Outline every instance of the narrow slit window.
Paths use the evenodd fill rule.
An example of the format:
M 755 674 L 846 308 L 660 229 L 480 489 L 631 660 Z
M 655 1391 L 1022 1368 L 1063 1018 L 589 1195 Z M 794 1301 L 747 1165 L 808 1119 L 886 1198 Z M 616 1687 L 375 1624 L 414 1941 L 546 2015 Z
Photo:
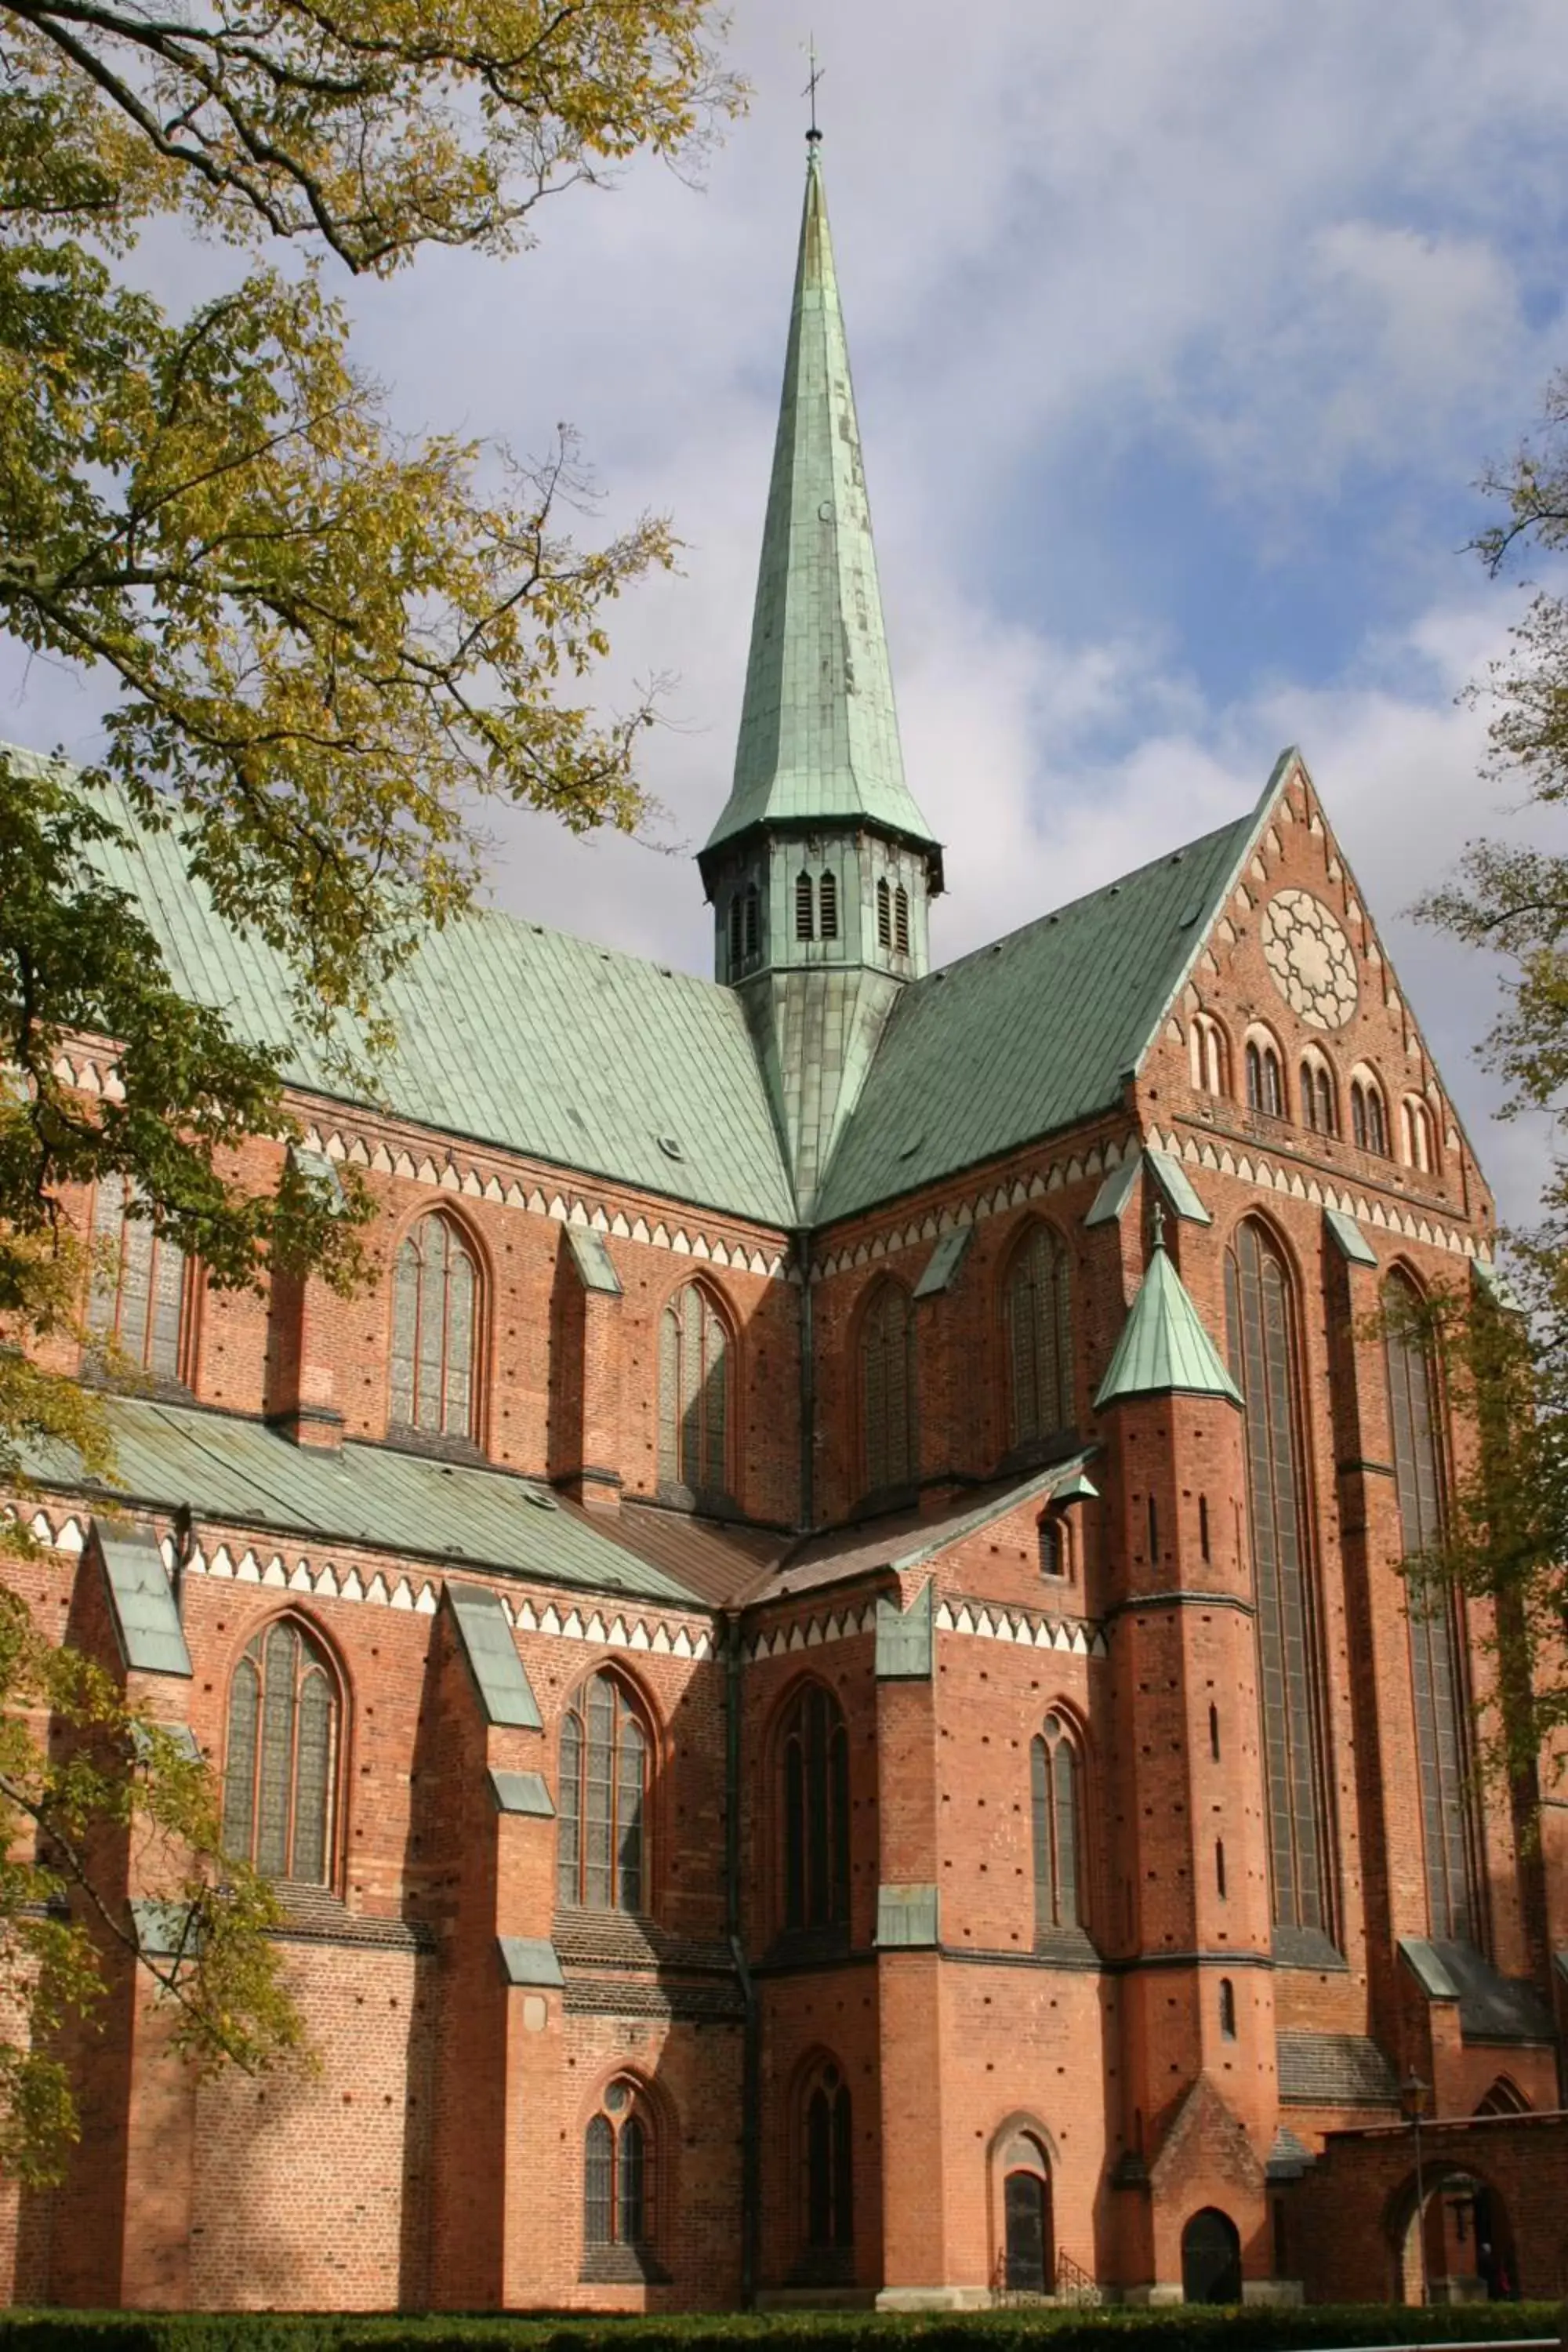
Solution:
M 1211 1562 L 1211 1544 L 1209 1515 L 1206 1495 L 1200 1494 L 1198 1500 L 1200 1554 L 1205 1564 Z
M 1226 1874 L 1225 1846 L 1223 1841 L 1216 1841 L 1215 1847 L 1215 1868 L 1216 1893 L 1221 1900 L 1227 1899 Z
M 1208 1710 L 1209 1736 L 1212 1759 L 1218 1762 L 1221 1758 L 1221 1738 L 1219 1715 L 1216 1705 L 1211 1704 Z
M 1237 2037 L 1237 2012 L 1234 1985 L 1231 1979 L 1220 1979 L 1218 1990 L 1219 2023 L 1221 2037 L 1227 2041 L 1235 2041 Z

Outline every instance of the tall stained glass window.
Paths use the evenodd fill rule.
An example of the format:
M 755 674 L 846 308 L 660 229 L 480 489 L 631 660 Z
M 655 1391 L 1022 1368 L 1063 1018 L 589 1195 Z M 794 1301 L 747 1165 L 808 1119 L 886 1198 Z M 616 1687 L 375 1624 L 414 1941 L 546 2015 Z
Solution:
M 1069 1263 L 1067 1248 L 1051 1227 L 1036 1222 L 1014 1256 L 1005 1286 L 1004 1313 L 1007 1356 L 1011 1445 L 1046 1439 L 1073 1424 L 1073 1410 Z
M 1430 1935 L 1436 1937 L 1473 1940 L 1475 1932 L 1470 1812 L 1462 1677 L 1453 1597 L 1446 1587 L 1408 1586 L 1407 1610 Z M 1385 1346 L 1395 1475 L 1404 1557 L 1416 1559 L 1438 1544 L 1443 1535 L 1443 1485 L 1436 1385 L 1431 1354 L 1415 1320 L 1419 1297 L 1406 1277 L 1395 1271 L 1384 1286 Z
M 846 1926 L 849 1904 L 849 1796 L 848 1742 L 845 1719 L 837 1699 L 821 1683 L 805 1683 L 791 1702 L 784 1721 L 780 1744 L 784 1926 L 790 1931 Z
M 225 1849 L 271 1876 L 321 1885 L 330 1883 L 339 1738 L 339 1706 L 335 1683 L 324 1653 L 296 1620 L 277 1619 L 250 1643 L 236 1668 L 231 1685 L 224 1797 Z
M 1031 1742 L 1031 1796 L 1037 1930 L 1081 1925 L 1080 1897 L 1079 1776 L 1078 1759 L 1065 1721 L 1054 1712 L 1047 1716 L 1042 1730 Z
M 696 1495 L 722 1496 L 729 1491 L 728 1457 L 731 1350 L 727 1328 L 709 1294 L 695 1282 L 679 1292 L 664 1308 L 660 1320 L 659 1475 L 661 1486 L 684 1488 Z
M 457 1226 L 447 1217 L 436 1213 L 421 1219 L 399 1246 L 394 1274 L 390 1419 L 394 1426 L 427 1435 L 471 1438 L 475 1435 L 475 1363 L 478 1313 L 478 1280 L 475 1262 Z
M 111 1341 L 133 1365 L 163 1380 L 180 1378 L 186 1264 L 183 1251 L 159 1234 L 150 1220 L 127 1213 L 133 1197 L 122 1175 L 110 1172 L 96 1185 L 92 1222 L 93 1270 L 87 1318 L 89 1331 L 103 1343 Z
M 908 1485 L 917 1474 L 915 1314 L 910 1296 L 899 1284 L 886 1280 L 876 1291 L 862 1321 L 859 1348 L 863 1448 L 863 1486 L 868 1494 Z
M 563 1906 L 638 1912 L 645 1908 L 647 1880 L 646 1821 L 648 1749 L 647 1735 L 623 1685 L 612 1676 L 598 1674 L 589 1681 L 563 1721 L 558 1791 L 558 1899 Z
M 1240 1224 L 1225 1268 L 1231 1367 L 1246 1401 L 1247 1477 L 1267 1785 L 1274 1920 L 1276 1926 L 1331 1931 L 1328 1865 L 1318 1724 L 1318 1669 L 1304 1486 L 1298 1433 L 1299 1373 L 1294 1302 L 1288 1269 L 1268 1230 L 1250 1218 Z

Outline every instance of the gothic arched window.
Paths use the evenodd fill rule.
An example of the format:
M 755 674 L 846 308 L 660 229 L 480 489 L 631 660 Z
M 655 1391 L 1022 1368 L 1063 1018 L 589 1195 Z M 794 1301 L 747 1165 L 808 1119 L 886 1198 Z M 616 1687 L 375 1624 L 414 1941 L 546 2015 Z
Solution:
M 754 883 L 745 889 L 743 903 L 744 954 L 747 960 L 753 959 L 761 950 L 761 914 L 759 890 Z
M 863 1492 L 875 1493 L 909 1485 L 917 1475 L 915 1315 L 910 1296 L 897 1282 L 886 1281 L 877 1288 L 862 1319 L 859 1345 L 863 1452 Z
M 1195 1089 L 1217 1097 L 1229 1094 L 1228 1053 L 1226 1036 L 1214 1017 L 1201 1013 L 1194 1016 L 1189 1032 L 1189 1051 L 1192 1082 Z
M 738 969 L 743 958 L 743 898 L 741 891 L 736 891 L 730 900 L 728 920 L 728 936 L 729 956 L 731 971 Z
M 1352 1139 L 1358 1147 L 1380 1157 L 1387 1157 L 1387 1124 L 1381 1087 L 1371 1073 L 1363 1069 L 1352 1076 L 1350 1087 Z
M 826 940 L 837 940 L 838 936 L 837 879 L 833 870 L 825 870 L 821 876 L 818 887 L 821 938 Z
M 1300 1105 L 1304 1123 L 1314 1131 L 1331 1138 L 1338 1133 L 1337 1108 L 1332 1074 L 1324 1057 L 1315 1051 L 1310 1051 L 1302 1058 L 1300 1072 Z
M 780 1754 L 784 1926 L 791 1932 L 847 1926 L 849 1901 L 849 1779 L 847 1731 L 839 1704 L 826 1685 L 813 1680 L 804 1685 L 791 1702 L 782 1725 Z
M 1418 1097 L 1406 1097 L 1401 1107 L 1403 1156 L 1406 1163 L 1421 1172 L 1436 1172 L 1436 1154 L 1433 1124 L 1429 1108 Z
M 647 2110 L 634 2084 L 620 2078 L 607 2085 L 599 2112 L 589 2120 L 584 2138 L 584 2232 L 585 2247 L 589 2252 L 615 2247 L 641 2251 L 651 2244 L 655 2232 L 655 2137 Z
M 87 1318 L 89 1331 L 101 1343 L 112 1342 L 134 1366 L 166 1381 L 181 1376 L 187 1268 L 184 1251 L 159 1234 L 150 1218 L 127 1213 L 135 1197 L 122 1175 L 111 1171 L 97 1182 L 91 1232 L 94 1260 Z
M 391 1367 L 390 1421 L 394 1427 L 429 1435 L 471 1438 L 476 1435 L 475 1418 L 479 1287 L 477 1264 L 456 1223 L 439 1213 L 423 1217 L 399 1245 L 394 1270 Z
M 558 1788 L 557 1899 L 563 1906 L 637 1913 L 646 1908 L 647 1865 L 646 1832 L 649 1749 L 647 1733 L 623 1685 L 614 1676 L 601 1673 L 589 1679 L 563 1719 Z
M 814 887 L 810 874 L 803 871 L 797 877 L 795 884 L 795 935 L 798 940 L 811 940 L 814 936 Z
M 907 888 L 900 883 L 894 892 L 894 943 L 897 953 L 908 955 L 910 944 L 910 901 Z
M 1276 1046 L 1265 1036 L 1255 1035 L 1247 1041 L 1245 1055 L 1247 1106 L 1252 1110 L 1278 1118 L 1285 1117 L 1285 1093 L 1280 1058 Z
M 707 1289 L 692 1282 L 667 1304 L 660 1318 L 659 1371 L 659 1483 L 666 1489 L 680 1489 L 693 1496 L 718 1497 L 729 1493 L 728 1443 L 731 1351 L 728 1329 Z
M 1063 1718 L 1054 1712 L 1047 1716 L 1042 1730 L 1031 1742 L 1031 1782 L 1036 1930 L 1080 1926 L 1080 1839 L 1079 1761 L 1070 1731 Z
M 280 1617 L 252 1638 L 236 1668 L 230 1686 L 224 1790 L 223 1838 L 226 1850 L 270 1876 L 321 1885 L 331 1883 L 341 1714 L 337 1684 L 324 1651 L 296 1620 Z
M 1406 1613 L 1410 1648 L 1430 1936 L 1470 1941 L 1475 1932 L 1465 1709 L 1454 1598 L 1445 1585 L 1412 1580 L 1407 1589 Z M 1413 1285 L 1396 1269 L 1384 1286 L 1384 1332 L 1394 1467 L 1404 1558 L 1417 1562 L 1441 1542 L 1444 1531 L 1443 1480 L 1435 1367 L 1418 1321 L 1420 1301 Z
M 803 2125 L 805 2243 L 809 2254 L 845 2253 L 853 2246 L 853 2132 L 850 2092 L 837 2063 L 826 2062 L 806 2080 Z
M 1069 1260 L 1067 1249 L 1052 1228 L 1036 1222 L 1015 1255 L 1005 1282 L 1005 1308 L 1009 1389 L 1010 1444 L 1014 1446 L 1048 1438 L 1073 1423 Z
M 1245 1398 L 1248 1493 L 1275 1925 L 1329 1932 L 1331 1918 L 1318 1715 L 1320 1687 L 1304 1483 L 1298 1428 L 1300 1381 L 1295 1299 L 1285 1261 L 1268 1229 L 1250 1218 L 1240 1224 L 1225 1265 L 1230 1366 Z
M 876 890 L 877 919 L 879 944 L 886 950 L 892 947 L 892 922 L 891 894 L 886 877 L 879 877 Z

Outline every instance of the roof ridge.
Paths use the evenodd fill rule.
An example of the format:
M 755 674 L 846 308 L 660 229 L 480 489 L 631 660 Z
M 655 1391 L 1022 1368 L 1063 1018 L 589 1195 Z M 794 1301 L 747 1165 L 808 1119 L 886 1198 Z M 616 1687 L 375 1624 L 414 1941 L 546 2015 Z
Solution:
M 994 939 L 984 941 L 906 984 L 906 994 L 923 990 L 935 979 L 949 975 L 1045 926 L 1055 924 L 1132 883 L 1210 847 L 1223 836 L 1252 823 L 1256 809 L 1188 840 L 1135 867 L 1131 868 L 1056 907 L 1045 909 Z

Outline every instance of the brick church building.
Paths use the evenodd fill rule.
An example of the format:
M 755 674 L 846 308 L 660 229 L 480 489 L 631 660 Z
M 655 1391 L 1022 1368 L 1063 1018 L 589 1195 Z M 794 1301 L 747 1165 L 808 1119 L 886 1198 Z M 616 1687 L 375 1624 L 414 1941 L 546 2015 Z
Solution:
M 36 1604 L 194 1741 L 222 1778 L 227 1838 L 279 1881 L 288 1966 L 321 2063 L 316 2075 L 196 2079 L 167 2051 L 167 2020 L 128 1963 L 81 2065 L 84 2139 L 64 2187 L 5 2205 L 10 2292 L 62 2305 L 673 2308 L 796 2300 L 963 2305 L 1008 2294 L 1291 2298 L 1559 2292 L 1568 2252 L 1568 1811 L 1508 1804 L 1473 1773 L 1470 1721 L 1490 1668 L 1476 1609 L 1408 1604 L 1397 1565 L 1436 1529 L 1457 1452 L 1440 1369 L 1378 1306 L 1459 1282 L 1494 1289 L 1491 1198 L 1304 763 L 1290 751 L 1236 821 L 944 967 L 928 947 L 943 857 L 905 782 L 819 154 L 813 144 L 733 790 L 697 861 L 715 924 L 710 982 L 493 912 L 433 938 L 391 992 L 399 1039 L 374 1102 L 297 1052 L 293 1088 L 316 1181 L 357 1167 L 376 1201 L 374 1286 L 346 1302 L 311 1283 L 221 1296 L 105 1188 L 79 1213 L 118 1265 L 88 1307 L 147 1377 L 110 1401 L 120 1491 L 42 1464 Z M 267 1038 L 288 1021 L 284 973 L 221 926 L 161 838 L 125 866 L 180 983 Z M 1422 2226 L 1400 2084 L 1428 2084 Z M 115 1089 L 112 1045 L 82 1040 L 70 1076 L 88 1095 Z M 163 1917 L 128 1863 L 122 1896 L 150 1937 Z M 256 1183 L 275 1181 L 280 1146 L 255 1142 Z

